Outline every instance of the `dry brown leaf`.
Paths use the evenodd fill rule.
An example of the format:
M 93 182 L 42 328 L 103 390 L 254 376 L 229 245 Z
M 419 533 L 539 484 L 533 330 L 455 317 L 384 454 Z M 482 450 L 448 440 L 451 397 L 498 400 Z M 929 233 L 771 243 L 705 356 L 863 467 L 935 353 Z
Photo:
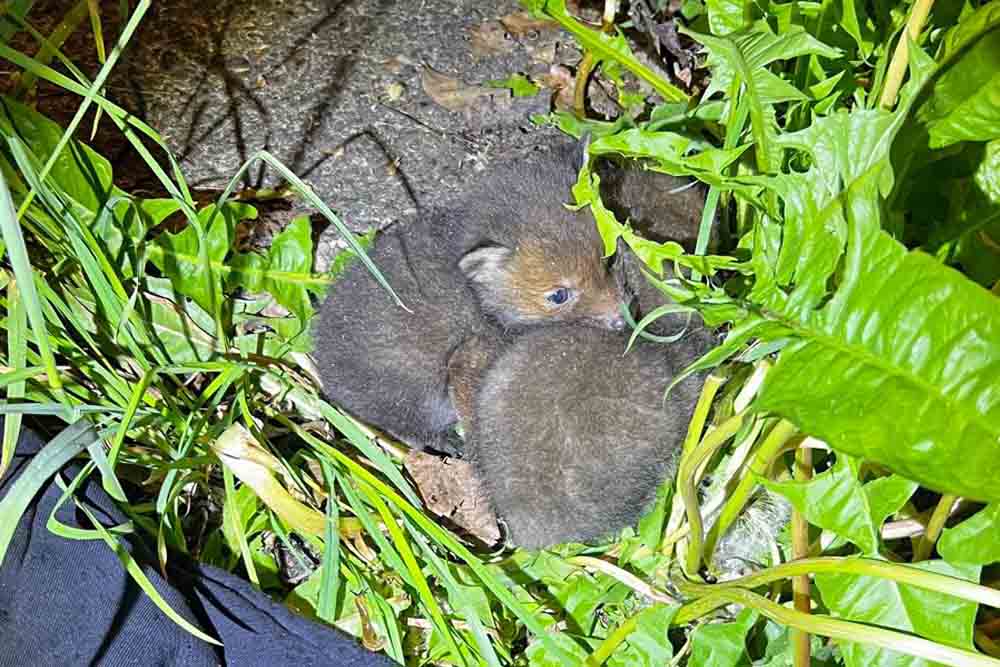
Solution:
M 519 11 L 506 15 L 499 20 L 507 30 L 514 36 L 520 36 L 532 33 L 558 29 L 558 23 L 551 20 L 534 18 L 529 12 Z
M 421 81 L 424 91 L 439 105 L 451 111 L 460 111 L 476 103 L 479 98 L 492 94 L 495 90 L 481 86 L 469 85 L 456 78 L 448 76 L 425 66 L 421 73 Z
M 485 493 L 469 462 L 447 458 L 411 450 L 403 464 L 416 484 L 417 489 L 429 512 L 438 517 L 446 519 L 487 545 L 493 545 L 501 538 L 496 518 L 489 506 Z
M 509 37 L 503 26 L 494 21 L 487 21 L 476 27 L 470 29 L 471 50 L 474 57 L 481 58 L 509 51 L 515 43 Z
M 562 65 L 552 65 L 549 69 L 548 73 L 538 78 L 537 83 L 553 91 L 553 104 L 557 110 L 573 110 L 575 78 L 569 68 Z

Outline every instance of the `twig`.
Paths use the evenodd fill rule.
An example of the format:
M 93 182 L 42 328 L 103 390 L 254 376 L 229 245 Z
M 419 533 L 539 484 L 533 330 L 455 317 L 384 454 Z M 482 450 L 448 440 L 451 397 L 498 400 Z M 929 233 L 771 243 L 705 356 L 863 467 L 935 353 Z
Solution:
M 792 537 L 793 559 L 800 559 L 808 557 L 809 543 L 809 525 L 804 516 L 797 510 L 793 510 L 792 519 Z M 809 615 L 811 610 L 810 595 L 810 575 L 798 575 L 792 579 L 794 606 L 797 611 Z M 810 667 L 810 635 L 802 630 L 792 630 L 793 652 L 793 667 Z M 812 479 L 812 449 L 800 448 L 795 453 L 794 479 L 800 483 Z

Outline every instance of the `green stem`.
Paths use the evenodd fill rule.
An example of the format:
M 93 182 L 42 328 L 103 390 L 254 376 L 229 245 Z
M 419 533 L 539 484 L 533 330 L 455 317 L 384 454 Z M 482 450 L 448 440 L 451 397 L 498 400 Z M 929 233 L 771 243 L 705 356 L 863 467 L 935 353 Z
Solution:
M 691 621 L 726 603 L 712 604 L 709 598 L 716 592 L 733 588 L 750 589 L 762 586 L 778 580 L 806 574 L 833 573 L 877 577 L 990 606 L 1000 609 L 1000 590 L 963 580 L 958 578 L 922 570 L 915 567 L 862 557 L 818 557 L 789 562 L 763 570 L 752 575 L 718 584 L 709 585 L 686 581 L 675 581 L 678 590 L 685 595 L 701 598 L 684 607 L 679 613 L 681 623 Z M 702 613 L 694 614 L 696 604 Z
M 888 69 L 885 82 L 880 100 L 880 106 L 884 109 L 890 109 L 895 105 L 904 74 L 908 65 L 909 56 L 908 45 L 910 40 L 916 41 L 927 20 L 934 0 L 916 0 L 912 8 L 905 28 L 901 33 Z
M 819 615 L 808 615 L 779 605 L 762 596 L 740 589 L 718 591 L 711 596 L 718 606 L 734 603 L 755 609 L 771 620 L 794 629 L 842 641 L 862 643 L 956 667 L 1000 667 L 1000 661 L 978 653 L 945 645 L 904 633 Z M 675 623 L 682 623 L 681 614 L 687 607 L 680 610 L 675 618 Z
M 765 475 L 771 464 L 787 443 L 797 432 L 795 426 L 783 419 L 774 426 L 759 448 L 749 467 L 749 471 L 742 478 L 736 488 L 725 503 L 719 516 L 709 533 L 705 548 L 706 560 L 710 560 L 718 542 L 739 516 L 757 485 L 757 477 Z
M 924 534 L 918 543 L 913 556 L 913 562 L 919 562 L 929 558 L 939 536 L 956 500 L 956 496 L 945 494 L 940 499 L 931 516 Z
M 614 652 L 623 641 L 636 629 L 639 612 L 630 617 L 617 627 L 585 661 L 586 667 L 600 667 Z
M 678 481 L 689 525 L 688 546 L 686 561 L 687 573 L 692 574 L 697 572 L 702 559 L 703 540 L 704 536 L 700 509 L 697 497 L 697 471 L 722 445 L 740 429 L 744 420 L 744 412 L 731 417 L 707 434 L 695 450 L 683 459 L 678 469 Z

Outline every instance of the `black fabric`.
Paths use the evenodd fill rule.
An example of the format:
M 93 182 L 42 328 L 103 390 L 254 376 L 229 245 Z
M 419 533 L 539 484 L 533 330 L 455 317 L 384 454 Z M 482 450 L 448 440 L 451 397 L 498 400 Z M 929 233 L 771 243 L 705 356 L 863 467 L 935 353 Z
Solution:
M 135 534 L 123 540 L 157 590 L 177 613 L 224 644 L 223 649 L 196 639 L 169 620 L 135 584 L 113 552 L 102 540 L 82 541 L 64 539 L 51 533 L 45 524 L 62 491 L 52 480 L 46 483 L 20 521 L 0 570 L 0 666 L 32 667 L 90 665 L 155 667 L 159 666 L 212 667 L 219 665 L 250 667 L 330 665 L 348 667 L 385 667 L 396 664 L 385 656 L 369 652 L 348 635 L 296 615 L 243 580 L 217 568 L 193 565 L 182 571 L 171 571 L 169 582 L 161 576 L 148 549 Z M 102 489 L 96 473 L 79 491 L 104 525 L 119 524 L 126 519 Z M 0 499 L 44 443 L 33 433 L 23 429 L 11 470 L 0 483 Z M 62 523 L 87 529 L 70 500 L 55 515 Z M 81 467 L 71 463 L 65 470 L 67 482 Z

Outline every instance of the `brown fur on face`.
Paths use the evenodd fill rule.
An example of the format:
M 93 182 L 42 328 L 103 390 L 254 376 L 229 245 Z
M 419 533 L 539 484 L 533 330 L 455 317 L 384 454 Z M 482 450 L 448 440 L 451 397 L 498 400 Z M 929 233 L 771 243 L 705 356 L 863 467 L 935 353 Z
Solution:
M 497 246 L 476 249 L 461 260 L 460 268 L 471 281 L 479 296 L 482 308 L 508 328 L 544 323 L 575 322 L 616 330 L 624 329 L 624 320 L 621 313 L 623 294 L 617 282 L 602 258 L 600 244 L 587 242 L 573 243 L 548 242 L 537 239 L 527 239 L 512 250 Z M 553 293 L 560 289 L 565 290 L 566 301 L 558 304 L 551 299 Z

